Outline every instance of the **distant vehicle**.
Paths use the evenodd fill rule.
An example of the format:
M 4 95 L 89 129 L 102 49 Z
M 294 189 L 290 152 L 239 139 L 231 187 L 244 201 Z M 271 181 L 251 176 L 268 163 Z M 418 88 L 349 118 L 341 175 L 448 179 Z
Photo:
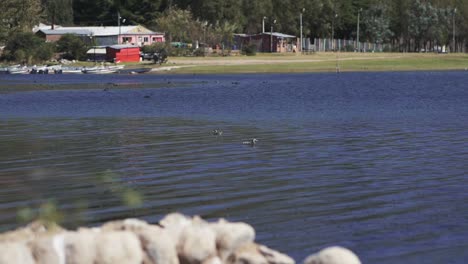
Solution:
M 140 56 L 142 61 L 147 60 L 153 60 L 154 53 L 146 53 L 140 52 Z

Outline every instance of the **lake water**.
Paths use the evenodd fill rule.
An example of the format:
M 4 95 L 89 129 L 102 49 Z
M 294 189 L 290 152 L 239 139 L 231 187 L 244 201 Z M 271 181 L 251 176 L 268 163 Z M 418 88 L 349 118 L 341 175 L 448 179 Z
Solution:
M 78 223 L 92 225 L 115 218 L 137 217 L 154 222 L 169 212 L 178 211 L 211 219 L 222 217 L 251 224 L 257 230 L 257 241 L 289 254 L 299 262 L 309 254 L 329 245 L 342 245 L 355 251 L 365 263 L 466 263 L 468 259 L 468 104 L 468 72 L 428 72 L 376 73 L 177 76 L 151 75 L 128 76 L 124 75 L 99 76 L 95 75 L 0 76 L 1 83 L 85 83 L 89 82 L 138 83 L 178 83 L 178 87 L 151 89 L 95 89 L 59 91 L 36 91 L 0 94 L 0 231 L 18 226 L 17 213 L 22 207 L 35 209 L 49 199 L 54 199 L 66 216 L 64 225 L 72 227 Z M 143 196 L 143 204 L 137 208 L 125 206 L 122 198 L 129 189 Z M 243 141 L 252 138 L 260 139 L 255 147 L 243 145 Z M 223 136 L 211 135 L 212 129 L 223 129 Z

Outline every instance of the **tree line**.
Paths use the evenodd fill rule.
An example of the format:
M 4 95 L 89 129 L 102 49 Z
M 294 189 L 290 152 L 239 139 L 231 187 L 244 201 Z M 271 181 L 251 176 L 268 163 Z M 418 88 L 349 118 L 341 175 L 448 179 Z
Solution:
M 1 0 L 0 22 L 8 26 L 0 28 L 0 42 L 6 38 L 11 32 L 24 30 L 41 21 L 63 25 L 117 25 L 119 21 L 124 24 L 142 24 L 156 31 L 167 32 L 171 41 L 221 41 L 226 39 L 229 32 L 246 33 L 258 33 L 262 31 L 262 20 L 268 32 L 273 25 L 274 31 L 300 36 L 300 16 L 302 19 L 304 36 L 312 38 L 332 38 L 357 39 L 357 21 L 359 15 L 360 23 L 360 40 L 377 43 L 392 43 L 397 51 L 422 51 L 429 47 L 444 46 L 456 47 L 459 51 L 467 45 L 468 33 L 468 0 L 293 0 L 126 0 Z

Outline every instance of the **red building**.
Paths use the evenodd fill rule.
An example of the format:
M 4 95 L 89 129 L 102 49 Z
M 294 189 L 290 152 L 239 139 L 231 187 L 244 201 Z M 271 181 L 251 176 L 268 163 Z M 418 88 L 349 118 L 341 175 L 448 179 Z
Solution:
M 126 44 L 128 45 L 116 45 L 108 46 L 106 49 L 106 57 L 108 61 L 119 62 L 139 62 L 140 60 L 140 48 L 134 45 L 130 45 Z

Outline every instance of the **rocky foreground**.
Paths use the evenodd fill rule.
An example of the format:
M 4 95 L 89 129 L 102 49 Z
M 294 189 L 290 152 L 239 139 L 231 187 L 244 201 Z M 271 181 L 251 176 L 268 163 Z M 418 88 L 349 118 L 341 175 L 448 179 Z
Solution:
M 101 227 L 89 228 L 80 228 L 76 231 L 66 230 L 56 225 L 46 225 L 35 222 L 23 228 L 0 234 L 0 264 L 105 264 L 282 264 L 295 264 L 294 260 L 288 256 L 262 245 L 255 243 L 255 231 L 249 224 L 229 222 L 223 219 L 216 222 L 208 222 L 196 216 L 192 218 L 175 213 L 166 216 L 157 224 L 153 225 L 137 219 L 129 219 L 105 223 Z M 304 260 L 304 264 L 361 264 L 359 258 L 349 250 L 339 247 L 330 247 L 308 257 Z

